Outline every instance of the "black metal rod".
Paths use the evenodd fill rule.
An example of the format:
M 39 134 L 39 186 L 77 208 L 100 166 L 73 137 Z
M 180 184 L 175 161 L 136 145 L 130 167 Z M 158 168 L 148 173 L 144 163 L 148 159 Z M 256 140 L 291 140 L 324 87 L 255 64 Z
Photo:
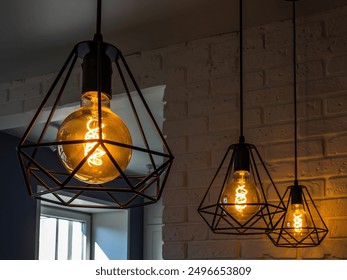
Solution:
M 114 196 L 112 193 L 107 191 L 106 194 L 113 200 L 115 204 L 120 205 L 121 205 L 121 202 L 115 197 Z
M 266 167 L 265 163 L 261 157 L 259 152 L 255 146 L 253 146 L 258 158 L 259 158 L 260 161 L 264 168 L 264 170 L 269 178 L 272 185 L 275 186 L 273 179 L 272 179 L 268 170 Z M 277 208 L 279 208 L 284 211 L 285 211 L 286 207 L 285 209 L 283 201 L 284 200 L 280 199 L 280 204 L 283 206 L 279 207 Z M 275 189 L 277 196 L 281 198 L 280 194 L 277 189 L 276 187 L 273 189 Z M 266 196 L 264 197 L 265 201 L 267 201 Z
M 33 197 L 38 196 L 42 196 L 47 194 L 51 194 L 55 196 L 56 198 L 60 200 L 59 196 L 55 193 L 63 189 L 58 185 L 57 187 L 53 188 L 47 185 L 48 184 L 34 172 L 30 171 L 30 174 L 35 177 L 36 180 L 38 180 L 40 185 L 46 189 L 46 190 L 38 192 L 32 195 Z
M 149 144 L 148 142 L 145 134 L 139 117 L 137 112 L 132 98 L 128 87 L 123 73 L 118 61 L 115 61 L 120 76 L 129 101 L 135 118 L 139 129 L 141 133 L 142 138 L 147 149 L 150 149 Z M 149 157 L 152 165 L 156 170 L 156 164 L 152 155 L 153 154 L 149 154 Z M 126 60 L 123 61 L 123 65 L 125 61 Z
M 121 52 L 120 51 L 119 55 L 122 62 L 136 90 L 150 118 L 158 133 L 167 152 L 171 155 L 172 155 L 172 153 L 169 147 L 166 142 L 164 137 L 150 109 L 138 85 L 132 73 Z
M 31 186 L 30 181 L 26 167 L 23 157 L 20 155 L 24 152 L 19 148 L 17 149 L 17 153 L 19 156 L 21 169 L 22 169 L 24 176 L 24 178 L 29 195 L 32 195 L 33 191 Z
M 304 189 L 304 190 L 307 195 L 308 195 L 309 199 L 312 203 L 313 207 L 318 215 L 324 227 L 327 231 L 328 232 L 327 226 L 326 225 L 317 208 L 309 192 L 305 186 Z M 304 195 L 304 199 L 306 202 L 306 198 Z M 309 207 L 307 207 L 309 211 L 310 211 Z M 311 217 L 312 217 L 311 213 L 309 212 Z M 306 204 L 307 205 L 308 205 L 307 201 Z M 312 220 L 314 219 L 312 218 L 311 218 Z
M 75 191 L 77 190 L 93 192 L 102 192 L 100 191 L 106 192 L 110 192 L 114 193 L 116 192 L 130 194 L 134 194 L 138 195 L 139 193 L 140 192 L 135 190 L 122 188 L 114 187 L 104 187 L 101 185 L 103 187 L 91 187 L 88 185 L 86 186 L 67 186 L 62 189 L 66 190 L 70 190 L 69 191 L 73 190 Z
M 166 172 L 163 179 L 162 184 L 165 185 L 172 166 L 172 161 L 170 161 L 168 166 L 166 170 Z M 163 188 L 159 188 L 159 192 L 157 197 L 158 199 L 158 201 L 161 197 L 163 192 Z M 160 183 L 159 180 L 158 183 Z
M 34 159 L 32 158 L 24 152 L 22 151 L 21 150 L 21 155 L 23 155 L 27 160 L 35 165 L 38 169 L 39 170 L 47 175 L 48 178 L 52 180 L 55 184 L 59 185 L 61 183 L 54 177 L 50 175 L 52 174 L 47 173 L 45 169 Z M 30 170 L 30 167 L 29 168 Z
M 239 40 L 240 58 L 240 66 L 239 64 L 240 70 L 240 118 L 240 142 L 244 142 L 243 127 L 243 13 L 242 0 L 240 0 L 239 3 L 239 18 L 240 36 Z
M 82 194 L 83 194 L 83 191 L 80 191 L 78 192 L 67 201 L 66 204 L 69 205 Z
M 88 139 L 86 140 L 80 140 L 60 141 L 43 143 L 35 144 L 27 144 L 19 146 L 18 145 L 18 149 L 34 148 L 39 147 L 46 147 L 60 145 L 80 144 L 87 143 L 102 143 L 109 144 L 121 147 L 139 151 L 141 152 L 150 153 L 154 155 L 161 156 L 166 158 L 173 159 L 173 156 L 168 154 L 147 149 L 126 144 L 112 141 L 105 139 L 100 140 L 98 139 Z
M 158 173 L 159 173 L 163 170 L 165 170 L 166 166 L 170 163 L 169 159 L 168 161 L 166 161 L 160 166 L 155 170 L 142 179 L 139 183 L 138 181 L 134 187 L 136 189 L 137 189 L 141 186 L 145 184 L 149 178 L 153 177 Z
M 224 155 L 222 160 L 217 170 L 217 171 L 214 176 L 203 198 L 200 203 L 198 210 L 199 211 L 200 211 L 204 208 L 203 205 L 205 200 L 209 194 L 211 187 L 212 189 L 213 184 L 217 177 L 220 170 L 222 169 L 224 162 L 227 158 L 229 151 L 232 148 L 229 146 L 227 151 Z M 223 184 L 222 186 L 224 186 Z M 219 196 L 220 198 L 220 195 Z
M 44 126 L 39 137 L 37 141 L 37 142 L 39 145 L 42 141 L 51 122 L 53 116 L 60 101 L 62 95 L 65 89 L 66 85 L 68 81 L 77 59 L 77 52 L 75 52 L 75 54 L 73 58 L 66 76 L 62 84 L 59 92 L 56 98 L 52 108 Z M 32 158 L 34 159 L 36 156 L 37 152 L 37 148 L 35 148 L 31 155 Z
M 107 148 L 105 144 L 104 146 L 104 143 L 101 143 L 101 146 L 106 153 L 109 157 L 109 158 L 119 173 L 127 184 L 129 188 L 134 189 L 133 185 L 130 181 L 128 177 L 126 176 L 124 172 L 119 165 Z
M 29 135 L 34 125 L 42 111 L 44 106 L 48 100 L 59 81 L 69 63 L 76 51 L 76 46 L 75 46 L 69 55 L 62 68 L 58 74 L 45 97 L 39 107 L 32 120 L 28 126 L 20 141 L 19 145 L 23 145 L 26 142 Z
M 94 145 L 88 153 L 88 154 L 84 156 L 84 157 L 74 169 L 70 172 L 69 176 L 65 179 L 61 185 L 63 187 L 70 181 L 85 163 L 88 159 L 95 151 L 99 146 L 100 144 L 96 145 Z
M 74 56 L 66 76 L 63 82 L 59 92 L 51 110 L 51 111 L 43 128 L 38 140 L 37 139 L 37 143 L 41 143 L 45 135 L 49 125 L 55 112 L 62 95 L 64 91 L 69 78 L 76 62 L 77 58 L 77 53 L 75 53 L 75 56 Z M 36 150 L 35 149 L 35 153 L 33 153 L 32 157 L 35 157 Z

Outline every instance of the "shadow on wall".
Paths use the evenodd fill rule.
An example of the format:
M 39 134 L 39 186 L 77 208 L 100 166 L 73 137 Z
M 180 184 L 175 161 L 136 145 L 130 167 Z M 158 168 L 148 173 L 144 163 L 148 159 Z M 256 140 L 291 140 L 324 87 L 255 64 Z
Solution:
M 16 147 L 19 143 L 19 139 L 4 133 L 0 132 L 0 161 L 1 191 L 2 192 L 1 199 L 0 219 L 2 222 L 2 229 L 0 232 L 0 259 L 5 260 L 31 260 L 35 258 L 36 212 L 36 200 L 30 198 L 27 192 L 17 156 L 16 151 Z

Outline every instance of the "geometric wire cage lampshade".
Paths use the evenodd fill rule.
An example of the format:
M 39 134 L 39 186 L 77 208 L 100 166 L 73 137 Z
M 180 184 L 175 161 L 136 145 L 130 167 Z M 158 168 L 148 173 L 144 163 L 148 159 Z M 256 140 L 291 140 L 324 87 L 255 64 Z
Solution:
M 287 212 L 285 217 L 268 236 L 275 245 L 279 247 L 296 248 L 314 247 L 320 244 L 328 233 L 328 229 L 321 216 L 309 192 L 305 186 L 299 185 L 296 183 L 292 186 L 288 187 L 282 199 L 287 202 Z
M 97 27 L 93 40 L 81 42 L 75 45 L 59 73 L 51 86 L 24 134 L 17 149 L 28 192 L 34 198 L 65 206 L 95 208 L 110 208 L 115 209 L 141 206 L 157 202 L 160 198 L 173 161 L 173 156 L 155 119 L 120 50 L 114 46 L 104 42 L 101 33 L 101 0 L 97 1 Z M 116 113 L 111 112 L 110 103 L 112 96 L 112 74 L 121 82 L 116 86 L 125 92 L 130 120 L 127 124 Z M 82 91 L 80 108 L 73 112 L 68 112 L 66 117 L 61 123 L 60 116 L 69 110 L 64 105 L 77 91 Z M 129 171 L 127 168 L 133 159 L 140 159 L 144 165 L 150 166 L 146 172 Z M 79 89 L 71 90 L 75 78 L 74 74 L 82 64 L 82 85 Z M 129 131 L 129 124 L 133 127 Z
M 314 247 L 320 244 L 328 233 L 328 229 L 321 216 L 307 188 L 303 185 L 299 185 L 298 181 L 297 152 L 297 102 L 296 79 L 296 29 L 295 2 L 296 0 L 285 0 L 288 1 L 292 1 L 292 9 L 293 15 L 292 19 L 293 29 L 293 84 L 294 88 L 293 92 L 294 98 L 294 171 L 295 177 L 293 185 L 288 187 L 282 199 L 287 202 L 287 211 L 284 218 L 279 222 L 274 230 L 267 235 L 273 243 L 278 247 L 297 248 Z
M 282 201 L 274 183 L 257 149 L 254 145 L 245 143 L 238 143 L 230 145 L 208 189 L 203 198 L 198 210 L 202 217 L 214 233 L 245 235 L 254 234 L 265 234 L 272 230 L 276 225 L 274 221 L 276 217 L 283 217 L 285 211 L 285 207 Z M 271 192 L 276 199 L 274 202 L 269 202 L 266 195 Z
M 242 0 L 239 1 L 240 14 L 240 118 L 240 132 L 239 143 L 233 144 L 229 146 L 198 208 L 198 212 L 214 233 L 234 234 L 238 235 L 261 234 L 265 234 L 272 230 L 276 225 L 274 221 L 280 221 L 285 212 L 285 207 L 274 183 L 256 147 L 252 144 L 246 143 L 243 134 L 243 62 L 242 39 Z M 272 203 L 266 198 L 270 193 L 274 201 Z

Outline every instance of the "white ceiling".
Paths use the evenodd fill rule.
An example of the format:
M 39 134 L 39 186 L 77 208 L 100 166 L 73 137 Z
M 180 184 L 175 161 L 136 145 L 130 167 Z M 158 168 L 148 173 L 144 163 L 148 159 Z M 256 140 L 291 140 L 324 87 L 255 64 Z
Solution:
M 96 0 L 0 0 L 0 83 L 8 81 L 30 77 L 58 71 L 74 44 L 80 41 L 92 39 L 95 29 L 95 20 Z M 238 0 L 103 0 L 103 10 L 102 31 L 105 40 L 121 49 L 124 54 L 128 54 L 145 50 L 153 49 L 185 41 L 238 30 Z M 258 25 L 278 20 L 290 18 L 292 5 L 284 0 L 244 0 L 244 17 L 245 27 Z M 298 15 L 313 13 L 341 6 L 346 4 L 346 0 L 300 0 L 297 5 L 297 11 Z

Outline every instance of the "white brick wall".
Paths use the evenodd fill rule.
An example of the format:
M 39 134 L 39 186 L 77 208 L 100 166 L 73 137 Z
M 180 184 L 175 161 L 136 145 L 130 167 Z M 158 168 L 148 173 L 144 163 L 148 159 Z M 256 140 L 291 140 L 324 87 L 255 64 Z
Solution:
M 173 73 L 176 66 L 186 74 L 184 82 L 178 74 L 179 87 L 168 87 L 165 96 L 167 101 L 166 120 L 164 131 L 173 147 L 176 158 L 172 175 L 180 174 L 179 183 L 169 184 L 164 194 L 164 204 L 167 210 L 164 214 L 164 258 L 173 259 L 229 258 L 264 259 L 329 258 L 347 258 L 347 227 L 346 223 L 347 205 L 347 149 L 346 142 L 347 114 L 346 99 L 347 85 L 345 64 L 347 49 L 342 47 L 347 32 L 347 8 L 331 11 L 299 20 L 298 33 L 298 67 L 299 175 L 302 183 L 306 185 L 317 202 L 319 208 L 330 230 L 328 237 L 318 249 L 280 249 L 273 246 L 266 238 L 221 236 L 206 232 L 207 227 L 195 211 L 228 145 L 238 140 L 238 39 L 237 34 L 228 34 L 178 46 L 176 52 L 172 46 L 168 57 L 165 49 L 160 50 L 163 56 L 164 71 Z M 282 194 L 293 179 L 293 107 L 291 26 L 289 21 L 256 28 L 245 32 L 245 83 L 245 109 L 246 140 L 257 145 L 269 167 Z M 200 97 L 191 82 L 209 85 L 202 88 Z M 205 65 L 205 69 L 193 70 Z M 178 215 L 172 218 L 176 210 Z M 196 51 L 190 48 L 195 45 Z
M 131 56 L 127 60 L 139 84 L 143 88 L 156 85 L 166 84 L 164 132 L 176 158 L 163 197 L 165 209 L 163 215 L 163 254 L 166 259 L 299 259 L 319 258 L 324 259 L 347 258 L 347 94 L 347 6 L 342 9 L 329 11 L 298 20 L 298 86 L 299 170 L 300 182 L 306 185 L 315 199 L 323 217 L 329 227 L 329 233 L 321 246 L 311 249 L 282 249 L 274 247 L 265 237 L 242 237 L 212 234 L 197 213 L 197 208 L 228 145 L 238 141 L 239 108 L 238 103 L 238 37 L 236 33 L 221 35 L 176 45 Z M 258 147 L 281 193 L 293 181 L 293 111 L 291 21 L 285 21 L 254 28 L 245 32 L 245 139 Z M 48 76 L 0 85 L 0 115 L 30 110 L 36 107 L 52 77 Z M 115 79 L 113 88 L 118 91 L 118 83 Z M 79 87 L 77 73 L 74 88 Z

